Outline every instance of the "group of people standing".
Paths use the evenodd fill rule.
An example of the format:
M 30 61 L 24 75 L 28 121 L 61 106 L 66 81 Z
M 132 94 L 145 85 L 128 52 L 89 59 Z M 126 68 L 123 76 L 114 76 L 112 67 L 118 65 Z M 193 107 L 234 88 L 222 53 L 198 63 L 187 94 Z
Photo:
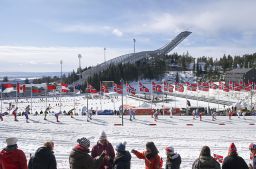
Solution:
M 106 133 L 102 131 L 96 145 L 94 145 L 90 152 L 90 138 L 81 137 L 77 141 L 77 145 L 74 146 L 69 156 L 70 169 L 131 169 L 131 156 L 130 152 L 126 150 L 126 142 L 118 143 L 115 148 L 116 152 L 114 150 L 112 144 L 108 141 Z M 0 169 L 57 169 L 57 162 L 53 151 L 54 149 L 54 143 L 50 141 L 45 142 L 42 147 L 37 149 L 34 155 L 30 156 L 28 164 L 25 154 L 22 150 L 18 149 L 17 143 L 18 139 L 14 137 L 6 139 L 7 146 L 0 153 Z M 211 152 L 208 146 L 203 147 L 199 156 L 194 162 L 191 169 L 256 169 L 256 144 L 250 144 L 249 146 L 251 162 L 248 166 L 243 158 L 238 155 L 236 147 L 233 142 L 228 149 L 228 156 L 224 158 L 222 166 L 211 156 Z M 155 142 L 148 142 L 144 151 L 141 152 L 132 148 L 131 152 L 138 158 L 144 160 L 145 169 L 167 169 L 179 169 L 182 161 L 181 156 L 177 153 L 174 152 L 174 148 L 170 145 L 165 148 L 166 157 L 165 158 L 165 166 L 163 166 L 164 161 L 160 155 L 158 150 L 154 143 Z

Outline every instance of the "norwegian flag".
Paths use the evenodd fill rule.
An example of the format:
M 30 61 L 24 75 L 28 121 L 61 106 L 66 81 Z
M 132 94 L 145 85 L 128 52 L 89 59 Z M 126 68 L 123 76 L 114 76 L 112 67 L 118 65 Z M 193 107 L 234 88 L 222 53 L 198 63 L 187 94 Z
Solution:
M 243 87 L 239 84 L 241 83 L 234 83 L 233 90 L 236 91 L 241 91 Z
M 91 84 L 87 84 L 86 92 L 89 93 L 97 93 L 97 91 Z
M 230 90 L 234 90 L 234 83 L 231 81 L 229 81 L 229 88 Z
M 205 91 L 209 91 L 209 83 L 205 82 L 199 82 L 198 85 L 198 90 Z
M 176 83 L 175 86 L 175 91 L 182 92 L 184 92 L 184 86 L 180 83 Z
M 68 92 L 69 91 L 68 86 L 68 84 L 62 83 L 61 84 L 61 92 Z
M 131 84 L 126 83 L 126 89 L 127 93 L 134 95 L 136 94 L 136 89 L 130 85 Z
M 220 163 L 223 163 L 223 156 L 217 154 L 213 154 L 213 158 Z
M 210 82 L 209 87 L 212 89 L 217 89 L 218 87 L 218 85 L 214 84 L 216 83 Z
M 253 90 L 252 89 L 253 82 L 250 82 L 244 85 L 244 90 L 249 91 Z
M 153 92 L 162 92 L 162 85 L 158 84 L 157 84 L 154 82 L 152 82 L 152 86 Z
M 168 84 L 165 80 L 164 83 L 164 91 L 168 91 Z
M 228 90 L 230 90 L 228 85 L 224 85 L 223 87 L 223 91 L 228 92 L 230 91 Z
M 140 82 L 139 83 L 140 92 L 148 93 L 149 91 L 150 90 L 146 87 Z
M 197 91 L 197 84 L 191 84 L 189 83 L 187 87 L 187 90 L 192 91 Z
M 224 83 L 220 82 L 219 83 L 219 88 L 221 91 L 224 87 Z
M 101 87 L 101 91 L 104 93 L 109 93 L 108 87 L 106 85 L 102 84 Z
M 169 84 L 168 90 L 171 94 L 173 92 L 174 86 L 171 84 Z
M 120 94 L 124 93 L 122 92 L 123 88 L 122 90 L 122 85 L 117 85 L 119 84 L 114 83 L 114 91 L 119 94 Z
M 54 85 L 47 85 L 47 90 L 56 90 L 56 86 Z
M 17 93 L 24 93 L 26 88 L 25 84 L 22 85 L 22 84 L 17 83 L 16 89 L 17 87 Z

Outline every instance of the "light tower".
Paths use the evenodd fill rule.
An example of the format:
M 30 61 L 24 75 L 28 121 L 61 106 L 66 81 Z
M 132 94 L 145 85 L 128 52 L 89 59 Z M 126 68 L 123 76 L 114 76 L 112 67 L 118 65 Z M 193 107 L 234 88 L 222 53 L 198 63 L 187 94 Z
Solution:
M 133 39 L 134 45 L 134 54 L 135 52 L 135 47 L 136 39 L 135 38 Z
M 82 75 L 81 62 L 82 55 L 80 54 L 78 54 L 79 64 L 78 72 L 77 72 L 79 75 L 79 80 Z
M 104 62 L 106 62 L 106 48 L 104 48 Z

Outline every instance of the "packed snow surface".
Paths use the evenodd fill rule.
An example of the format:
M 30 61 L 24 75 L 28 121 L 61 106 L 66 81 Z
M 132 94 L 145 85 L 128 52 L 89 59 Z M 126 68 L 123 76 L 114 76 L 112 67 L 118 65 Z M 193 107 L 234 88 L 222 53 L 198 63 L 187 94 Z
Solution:
M 49 115 L 47 120 L 43 120 L 43 116 L 30 116 L 29 124 L 25 122 L 25 117 L 21 116 L 18 117 L 19 121 L 15 123 L 12 116 L 4 116 L 4 121 L 0 123 L 0 146 L 2 149 L 5 145 L 5 138 L 14 136 L 19 138 L 18 145 L 20 149 L 24 150 L 28 158 L 30 153 L 34 153 L 37 148 L 42 146 L 43 142 L 49 139 L 55 141 L 55 147 L 54 151 L 58 164 L 58 169 L 68 169 L 69 165 L 68 160 L 69 154 L 77 139 L 81 137 L 96 137 L 91 140 L 91 146 L 97 143 L 100 131 L 104 130 L 107 134 L 108 140 L 115 146 L 118 142 L 127 141 L 127 150 L 135 149 L 141 151 L 145 149 L 146 142 L 153 141 L 156 145 L 162 157 L 165 161 L 165 155 L 164 148 L 169 145 L 173 145 L 175 152 L 178 152 L 182 158 L 181 169 L 191 169 L 193 162 L 199 155 L 201 147 L 207 144 L 211 149 L 211 153 L 215 153 L 221 155 L 226 156 L 228 147 L 233 141 L 236 145 L 239 153 L 248 163 L 249 159 L 249 153 L 248 146 L 251 142 L 255 142 L 255 125 L 249 125 L 256 123 L 256 117 L 246 115 L 246 119 L 234 117 L 230 120 L 225 116 L 217 117 L 217 121 L 212 121 L 210 116 L 204 116 L 203 121 L 199 121 L 199 119 L 193 120 L 191 116 L 173 116 L 173 119 L 168 116 L 159 116 L 159 120 L 156 122 L 149 116 L 136 116 L 135 121 L 130 121 L 128 116 L 124 116 L 124 126 L 115 126 L 121 123 L 121 118 L 117 116 L 105 116 L 95 115 L 90 122 L 86 122 L 86 116 L 75 116 L 75 118 L 70 118 L 70 116 L 59 116 L 60 122 L 56 123 L 55 117 Z M 131 169 L 140 169 L 144 168 L 144 161 L 139 159 L 132 154 Z

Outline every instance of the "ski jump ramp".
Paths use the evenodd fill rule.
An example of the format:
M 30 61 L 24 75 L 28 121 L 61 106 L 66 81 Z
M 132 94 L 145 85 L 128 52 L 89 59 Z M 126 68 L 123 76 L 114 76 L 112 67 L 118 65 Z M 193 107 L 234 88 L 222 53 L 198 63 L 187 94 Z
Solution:
M 185 31 L 180 33 L 171 41 L 171 42 L 156 50 L 152 51 L 144 51 L 136 53 L 132 53 L 120 56 L 107 61 L 97 65 L 83 72 L 82 73 L 82 79 L 83 81 L 92 76 L 109 68 L 110 65 L 124 64 L 128 63 L 132 63 L 132 64 L 143 59 L 146 59 L 150 57 L 156 57 L 161 55 L 165 55 L 169 53 L 171 51 L 181 42 L 191 34 L 193 32 Z

